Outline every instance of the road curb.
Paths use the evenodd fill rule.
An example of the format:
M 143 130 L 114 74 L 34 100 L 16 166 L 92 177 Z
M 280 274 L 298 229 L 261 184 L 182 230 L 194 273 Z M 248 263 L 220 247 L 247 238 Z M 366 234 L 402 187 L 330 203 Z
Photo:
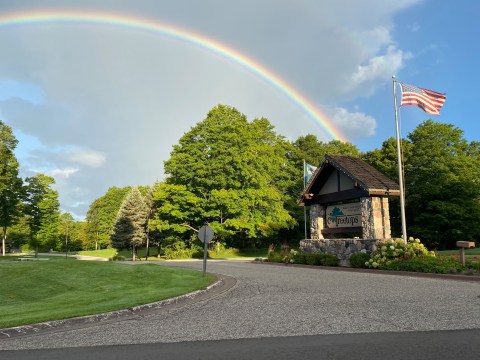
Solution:
M 235 278 L 223 275 L 208 273 L 217 277 L 217 281 L 206 288 L 172 298 L 148 304 L 141 305 L 122 310 L 113 311 L 105 313 L 71 318 L 60 320 L 56 320 L 22 326 L 0 329 L 0 340 L 3 339 L 35 334 L 48 331 L 62 331 L 80 328 L 94 325 L 96 323 L 121 320 L 137 316 L 143 316 L 160 310 L 165 311 L 171 310 L 209 299 L 219 295 L 231 289 L 237 283 Z

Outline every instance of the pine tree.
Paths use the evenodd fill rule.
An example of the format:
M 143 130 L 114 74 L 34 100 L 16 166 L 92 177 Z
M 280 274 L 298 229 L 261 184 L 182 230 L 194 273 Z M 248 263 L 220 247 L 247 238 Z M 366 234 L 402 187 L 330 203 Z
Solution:
M 144 200 L 140 192 L 137 187 L 133 187 L 122 204 L 117 216 L 113 233 L 111 237 L 112 244 L 116 249 L 128 248 L 132 248 L 132 257 L 134 261 L 136 258 L 136 251 L 137 247 L 143 245 L 147 239 L 146 226 L 148 219 L 148 210 Z

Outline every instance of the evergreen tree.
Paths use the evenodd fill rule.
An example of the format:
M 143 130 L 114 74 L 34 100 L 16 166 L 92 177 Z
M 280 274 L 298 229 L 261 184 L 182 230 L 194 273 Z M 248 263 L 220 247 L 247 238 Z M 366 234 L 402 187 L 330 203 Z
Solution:
M 128 248 L 132 248 L 133 260 L 135 260 L 137 247 L 143 245 L 147 238 L 146 227 L 148 219 L 148 209 L 140 192 L 137 187 L 133 187 L 122 204 L 118 213 L 113 232 L 111 236 L 112 245 L 117 249 Z

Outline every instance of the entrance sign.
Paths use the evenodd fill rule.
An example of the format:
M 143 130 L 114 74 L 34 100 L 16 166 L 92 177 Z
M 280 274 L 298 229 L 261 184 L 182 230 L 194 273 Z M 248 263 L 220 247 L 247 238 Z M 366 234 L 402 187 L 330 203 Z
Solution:
M 355 203 L 351 203 L 334 205 L 326 207 L 327 227 L 330 228 L 340 228 L 357 227 L 362 225 L 361 205 L 359 201 Z

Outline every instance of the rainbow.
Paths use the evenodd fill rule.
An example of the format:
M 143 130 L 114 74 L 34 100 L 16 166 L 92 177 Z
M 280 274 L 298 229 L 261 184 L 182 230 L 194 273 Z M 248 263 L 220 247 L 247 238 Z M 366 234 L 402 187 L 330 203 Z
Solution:
M 331 138 L 341 140 L 347 139 L 329 118 L 318 109 L 314 103 L 293 86 L 269 69 L 254 59 L 232 48 L 213 39 L 191 31 L 175 26 L 148 19 L 117 14 L 97 12 L 62 10 L 32 10 L 9 13 L 0 15 L 0 29 L 5 28 L 50 23 L 60 24 L 65 23 L 94 24 L 126 28 L 138 31 L 144 31 L 159 34 L 192 44 L 212 52 L 241 66 L 268 83 L 283 94 L 298 107 Z

